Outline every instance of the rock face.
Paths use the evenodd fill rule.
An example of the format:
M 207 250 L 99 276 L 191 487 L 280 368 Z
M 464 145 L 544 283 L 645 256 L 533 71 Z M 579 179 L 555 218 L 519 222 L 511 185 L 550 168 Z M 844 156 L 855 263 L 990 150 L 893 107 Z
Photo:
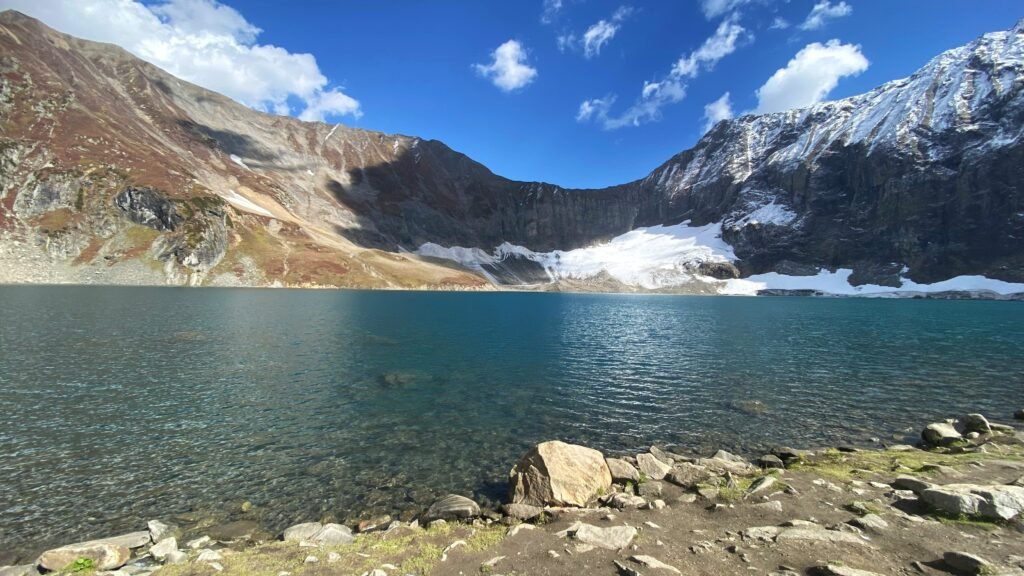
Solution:
M 950 484 L 929 488 L 920 492 L 920 499 L 943 513 L 954 515 L 976 516 L 996 520 L 1011 520 L 1024 512 L 1024 488 L 1010 485 L 1001 485 L 985 486 L 969 484 Z
M 57 571 L 80 559 L 84 558 L 92 560 L 97 570 L 114 570 L 126 564 L 130 558 L 130 551 L 127 547 L 115 544 L 99 542 L 87 542 L 62 547 L 44 552 L 38 559 L 37 564 L 44 569 L 51 571 Z
M 611 474 L 602 454 L 596 450 L 557 441 L 548 441 L 540 444 L 521 458 L 509 474 L 510 491 L 509 498 L 512 503 L 521 503 L 536 506 L 552 505 L 559 506 L 583 506 L 609 491 L 612 481 Z
M 218 277 L 238 283 L 353 286 L 486 286 L 486 278 L 510 284 L 548 279 L 542 265 L 516 254 L 472 269 L 407 255 L 427 243 L 492 251 L 504 243 L 545 251 L 587 246 L 640 227 L 690 222 L 716 225 L 737 256 L 737 263 L 697 260 L 684 265 L 685 273 L 720 279 L 763 272 L 814 274 L 818 268 L 852 268 L 851 282 L 897 285 L 902 277 L 925 283 L 963 274 L 978 274 L 1009 281 L 1024 282 L 1024 218 L 1021 213 L 1024 152 L 1019 127 L 1024 121 L 1024 26 L 984 35 L 968 45 L 941 54 L 909 78 L 893 81 L 863 95 L 786 112 L 745 116 L 719 123 L 691 148 L 669 159 L 643 179 L 598 190 L 569 190 L 550 183 L 509 181 L 440 142 L 262 114 L 175 78 L 117 48 L 68 37 L 14 11 L 0 15 L 0 53 L 4 54 L 0 111 L 0 183 L 13 201 L 0 202 L 0 230 L 99 273 L 124 261 L 156 259 L 167 266 L 166 281 L 201 284 Z M 187 200 L 222 198 L 224 207 L 186 212 Z M 140 236 L 128 222 L 157 230 L 161 243 Z M 603 280 L 596 276 L 576 288 L 594 287 Z

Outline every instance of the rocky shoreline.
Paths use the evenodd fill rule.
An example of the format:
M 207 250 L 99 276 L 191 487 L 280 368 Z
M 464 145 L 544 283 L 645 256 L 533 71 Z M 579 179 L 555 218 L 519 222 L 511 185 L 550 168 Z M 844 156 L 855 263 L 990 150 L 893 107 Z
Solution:
M 354 574 L 358 576 L 390 576 L 406 574 L 691 574 L 830 574 L 840 576 L 891 574 L 1024 574 L 1024 433 L 1012 425 L 996 423 L 978 413 L 926 425 L 917 446 L 893 445 L 877 451 L 843 447 L 812 451 L 779 447 L 751 461 L 722 450 L 708 457 L 675 454 L 654 446 L 634 456 L 608 457 L 595 449 L 553 441 L 539 444 L 521 458 L 510 471 L 507 501 L 497 510 L 487 510 L 460 494 L 443 496 L 409 523 L 386 516 L 363 520 L 355 526 L 311 521 L 290 527 L 275 538 L 251 522 L 240 522 L 200 535 L 188 534 L 170 521 L 154 519 L 137 532 L 49 549 L 30 563 L 0 568 L 0 576 L 32 576 L 42 573 L 91 573 L 118 576 L 237 574 Z M 1012 416 L 1024 421 L 1024 409 Z

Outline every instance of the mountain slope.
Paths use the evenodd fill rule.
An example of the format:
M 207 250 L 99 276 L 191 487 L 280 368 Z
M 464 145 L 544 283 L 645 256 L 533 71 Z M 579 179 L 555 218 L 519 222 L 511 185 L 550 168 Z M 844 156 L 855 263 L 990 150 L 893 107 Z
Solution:
M 556 282 L 574 289 L 681 289 L 716 292 L 718 281 L 755 273 L 816 274 L 822 269 L 850 268 L 850 282 L 897 285 L 905 278 L 924 283 L 967 274 L 1024 282 L 1024 208 L 1019 188 L 1022 177 L 1022 28 L 986 35 L 970 45 L 942 54 L 909 79 L 892 82 L 864 95 L 786 113 L 750 116 L 720 123 L 699 142 L 636 182 L 599 190 L 576 190 L 506 179 L 439 142 L 267 115 L 178 79 L 116 47 L 71 38 L 17 12 L 0 13 L 0 281 L 19 281 L 463 288 Z

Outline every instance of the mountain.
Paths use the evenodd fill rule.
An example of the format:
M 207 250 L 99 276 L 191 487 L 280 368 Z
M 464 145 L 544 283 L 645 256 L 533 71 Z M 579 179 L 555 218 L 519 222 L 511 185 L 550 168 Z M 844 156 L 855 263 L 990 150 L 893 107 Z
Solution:
M 142 283 L 485 289 L 501 284 L 550 289 L 728 292 L 803 286 L 800 279 L 826 278 L 854 285 L 909 288 L 962 276 L 978 279 L 948 286 L 1024 292 L 1024 232 L 1022 118 L 1024 27 L 985 35 L 967 46 L 944 53 L 909 78 L 892 82 L 864 95 L 784 113 L 752 115 L 719 123 L 691 149 L 680 153 L 641 180 L 600 190 L 569 190 L 548 183 L 511 181 L 439 142 L 264 114 L 174 77 L 119 48 L 69 37 L 15 11 L 0 16 L 0 281 Z

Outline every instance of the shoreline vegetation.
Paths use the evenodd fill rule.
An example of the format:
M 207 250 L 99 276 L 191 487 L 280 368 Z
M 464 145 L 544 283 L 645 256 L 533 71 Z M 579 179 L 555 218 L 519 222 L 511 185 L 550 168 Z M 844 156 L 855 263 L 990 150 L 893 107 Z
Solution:
M 925 426 L 918 446 L 892 445 L 878 450 L 842 446 L 811 451 L 780 447 L 750 461 L 721 450 L 709 457 L 677 455 L 654 446 L 636 455 L 612 458 L 592 449 L 556 441 L 542 442 L 516 462 L 510 473 L 508 498 L 499 510 L 487 510 L 463 495 L 445 495 L 410 523 L 388 517 L 368 518 L 354 526 L 310 521 L 290 527 L 274 538 L 252 523 L 236 522 L 234 526 L 183 530 L 170 518 L 152 520 L 137 532 L 54 548 L 23 564 L 0 568 L 0 576 L 29 576 L 41 573 L 147 576 L 267 575 L 272 576 L 325 575 L 385 576 L 431 574 L 738 574 L 866 576 L 885 574 L 1024 574 L 1024 409 L 1013 414 L 1017 426 L 996 423 L 977 413 Z

